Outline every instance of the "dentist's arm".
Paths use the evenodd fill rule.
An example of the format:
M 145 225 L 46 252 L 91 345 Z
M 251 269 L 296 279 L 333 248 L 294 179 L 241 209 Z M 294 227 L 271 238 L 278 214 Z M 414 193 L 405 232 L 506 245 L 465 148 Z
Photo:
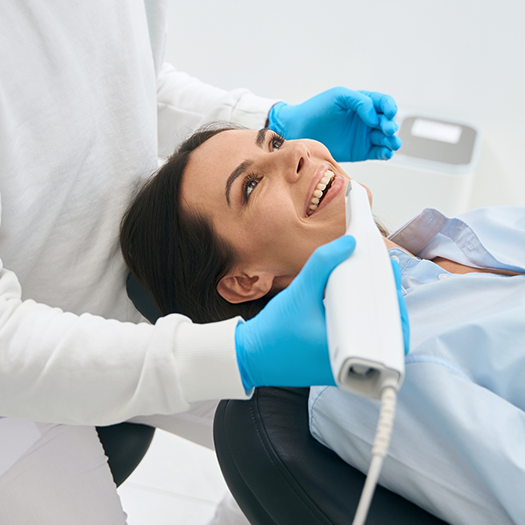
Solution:
M 333 268 L 351 254 L 355 244 L 353 238 L 346 236 L 317 250 L 291 286 L 274 298 L 258 316 L 245 323 L 238 318 L 216 323 L 196 324 L 181 315 L 173 314 L 159 319 L 155 325 L 124 323 L 87 314 L 77 315 L 21 298 L 21 289 L 15 274 L 0 267 L 0 415 L 45 422 L 105 425 L 123 421 L 137 415 L 167 414 L 185 411 L 192 402 L 208 399 L 245 398 L 251 386 L 267 385 L 308 386 L 314 384 L 333 384 L 328 355 L 322 298 L 327 279 Z
M 236 319 L 201 325 L 193 323 L 185 316 L 174 314 L 159 319 L 155 325 L 125 323 L 87 314 L 77 315 L 21 298 L 21 289 L 15 274 L 0 267 L 0 415 L 36 421 L 86 425 L 106 425 L 123 421 L 137 415 L 166 414 L 186 411 L 192 402 L 209 399 L 232 398 L 244 399 L 252 386 L 309 386 L 319 384 L 334 384 L 328 356 L 323 298 L 324 289 L 331 271 L 354 251 L 355 242 L 353 237 L 345 236 L 316 250 L 299 275 L 288 288 L 279 294 L 254 318 L 245 323 Z

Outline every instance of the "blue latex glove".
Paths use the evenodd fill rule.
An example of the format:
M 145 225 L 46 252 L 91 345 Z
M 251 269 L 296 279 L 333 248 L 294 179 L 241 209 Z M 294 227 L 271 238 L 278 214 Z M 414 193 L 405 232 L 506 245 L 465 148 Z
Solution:
M 248 390 L 255 386 L 294 386 L 335 385 L 329 360 L 323 299 L 325 287 L 332 270 L 353 253 L 355 246 L 355 240 L 352 236 L 346 235 L 335 241 L 317 249 L 292 284 L 272 299 L 258 315 L 245 323 L 238 324 L 235 336 L 238 363 L 244 387 Z M 395 277 L 402 323 L 406 355 L 409 349 L 409 326 L 408 315 L 401 291 L 401 274 L 399 264 L 396 260 L 390 259 Z
M 403 335 L 404 339 L 404 351 L 406 356 L 409 352 L 410 334 L 409 318 L 408 314 L 402 293 L 402 285 L 401 272 L 399 262 L 395 259 L 391 258 L 391 263 L 395 279 L 399 306 L 401 318 Z
M 239 323 L 236 330 L 235 338 L 238 364 L 246 391 L 254 386 L 289 386 L 303 387 L 315 385 L 335 385 L 330 365 L 327 340 L 323 296 L 327 281 L 333 269 L 354 252 L 355 241 L 353 237 L 346 235 L 317 249 L 312 255 L 291 285 L 275 296 L 258 315 L 245 323 Z
M 281 102 L 273 106 L 269 113 L 269 128 L 289 140 L 303 138 L 308 138 L 318 140 L 327 146 L 335 160 L 339 162 L 352 161 L 361 161 L 371 159 L 390 159 L 395 151 L 401 147 L 401 140 L 393 134 L 399 129 L 394 119 L 397 109 L 396 103 L 392 97 L 375 92 L 363 91 L 352 91 L 341 86 L 324 92 L 298 105 L 291 105 Z

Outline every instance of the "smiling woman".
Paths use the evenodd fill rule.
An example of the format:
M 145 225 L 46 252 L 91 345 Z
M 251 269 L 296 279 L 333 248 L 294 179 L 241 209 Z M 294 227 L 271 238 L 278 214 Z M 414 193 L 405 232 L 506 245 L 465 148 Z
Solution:
M 232 247 L 235 254 L 235 262 L 217 282 L 218 293 L 232 304 L 255 300 L 269 293 L 282 289 L 290 283 L 316 248 L 344 234 L 344 188 L 348 177 L 320 142 L 309 140 L 286 141 L 270 130 L 264 129 L 258 132 L 250 130 L 229 130 L 216 135 L 205 142 L 191 154 L 183 179 L 181 190 L 181 205 L 184 212 L 208 218 L 211 226 L 219 238 Z M 320 181 L 332 178 L 335 182 L 329 187 Z M 311 207 L 314 198 L 318 206 L 314 213 Z
M 187 315 L 197 322 L 207 322 L 235 316 L 252 317 L 279 291 L 288 285 L 298 273 L 315 248 L 339 237 L 344 233 L 344 188 L 349 178 L 321 143 L 310 140 L 287 141 L 267 128 L 257 131 L 217 124 L 200 130 L 183 143 L 156 175 L 146 183 L 124 217 L 121 229 L 121 245 L 127 264 L 134 275 L 151 293 L 163 314 L 176 311 Z

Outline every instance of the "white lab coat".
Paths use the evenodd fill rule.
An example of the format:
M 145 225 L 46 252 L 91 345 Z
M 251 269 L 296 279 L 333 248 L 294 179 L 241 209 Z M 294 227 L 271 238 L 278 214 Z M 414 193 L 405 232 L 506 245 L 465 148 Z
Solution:
M 0 415 L 48 422 L 103 425 L 122 421 L 135 415 L 164 414 L 185 411 L 191 402 L 207 399 L 246 397 L 237 367 L 234 346 L 236 319 L 212 325 L 195 325 L 182 316 L 169 316 L 155 325 L 124 323 L 142 321 L 125 293 L 126 269 L 119 250 L 118 233 L 120 218 L 140 184 L 156 169 L 158 150 L 164 155 L 191 130 L 206 120 L 232 120 L 250 127 L 262 127 L 274 101 L 257 97 L 243 89 L 227 92 L 202 83 L 162 63 L 165 29 L 166 2 L 142 0 L 114 1 L 106 0 L 41 2 L 37 0 L 8 0 L 0 3 L 0 189 L 2 203 L 0 237 Z

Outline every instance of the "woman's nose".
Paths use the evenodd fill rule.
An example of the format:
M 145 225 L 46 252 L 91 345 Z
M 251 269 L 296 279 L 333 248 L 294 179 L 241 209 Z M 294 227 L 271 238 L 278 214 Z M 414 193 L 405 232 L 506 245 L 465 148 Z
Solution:
M 304 173 L 304 169 L 309 161 L 310 153 L 306 145 L 298 141 L 298 142 L 291 144 L 288 150 L 288 156 L 286 170 L 286 177 L 290 182 L 294 182 L 301 178 Z

